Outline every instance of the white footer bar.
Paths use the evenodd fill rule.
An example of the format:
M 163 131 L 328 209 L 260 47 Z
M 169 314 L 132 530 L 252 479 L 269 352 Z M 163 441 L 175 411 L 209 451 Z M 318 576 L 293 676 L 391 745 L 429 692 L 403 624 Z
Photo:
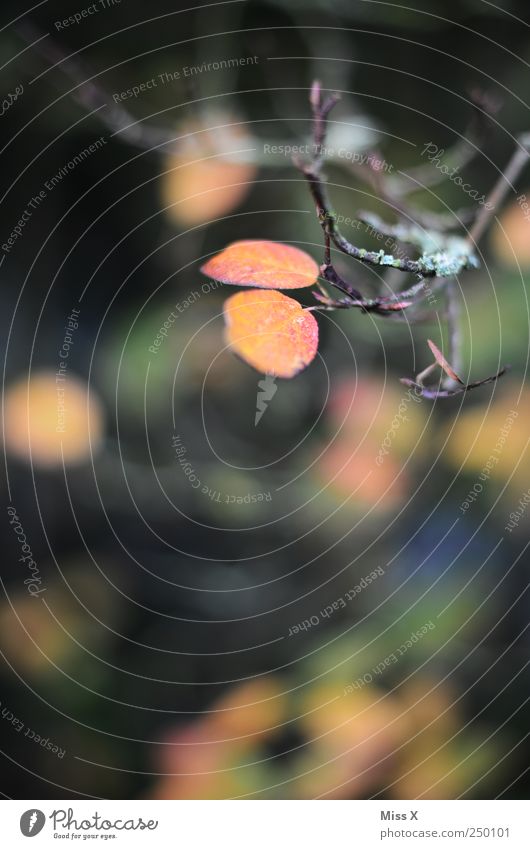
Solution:
M 151 847 L 161 849 L 229 847 L 233 849 L 330 849 L 371 849 L 375 847 L 414 847 L 418 849 L 466 846 L 514 849 L 530 849 L 530 835 L 526 803 L 521 801 L 254 801 L 156 801 L 152 800 L 114 801 L 18 801 L 0 801 L 1 845 L 7 848 L 30 845 L 36 847 L 86 845 L 125 847 Z

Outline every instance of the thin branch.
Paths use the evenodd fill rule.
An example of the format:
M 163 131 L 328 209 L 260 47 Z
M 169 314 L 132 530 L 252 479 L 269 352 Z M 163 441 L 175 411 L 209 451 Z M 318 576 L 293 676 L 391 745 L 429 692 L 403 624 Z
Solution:
M 365 264 L 382 267 L 392 268 L 421 277 L 448 277 L 459 273 L 465 269 L 477 267 L 477 260 L 464 242 L 466 250 L 460 254 L 450 253 L 444 250 L 424 255 L 416 260 L 406 256 L 396 257 L 383 251 L 371 251 L 355 246 L 346 239 L 340 231 L 336 222 L 336 216 L 332 211 L 325 184 L 321 174 L 326 127 L 329 113 L 338 100 L 338 96 L 332 95 L 323 102 L 321 86 L 317 80 L 312 86 L 310 100 L 313 113 L 313 129 L 316 154 L 308 164 L 298 159 L 294 160 L 296 166 L 306 177 L 316 208 L 319 221 L 323 229 L 326 240 L 330 239 L 340 251 Z
M 459 293 L 454 277 L 462 270 L 479 266 L 473 251 L 474 241 L 455 235 L 427 231 L 418 225 L 408 223 L 416 218 L 407 214 L 408 220 L 391 226 L 369 213 L 358 213 L 357 218 L 368 222 L 378 234 L 391 236 L 397 241 L 414 245 L 423 254 L 417 259 L 387 255 L 382 251 L 368 251 L 351 244 L 340 232 L 328 198 L 326 186 L 321 173 L 327 118 L 337 99 L 331 96 L 323 103 L 320 83 L 315 82 L 311 91 L 310 101 L 314 117 L 313 128 L 316 154 L 308 164 L 296 159 L 295 164 L 307 179 L 324 235 L 325 247 L 324 262 L 320 269 L 320 277 L 343 294 L 340 298 L 331 298 L 318 279 L 320 292 L 312 292 L 320 306 L 308 309 L 345 309 L 356 307 L 366 313 L 373 312 L 382 315 L 395 315 L 418 303 L 426 294 L 425 277 L 437 278 L 438 285 L 445 282 L 450 363 L 435 344 L 429 340 L 429 345 L 435 360 L 413 379 L 402 378 L 400 382 L 414 389 L 421 396 L 428 399 L 446 398 L 469 391 L 495 381 L 506 372 L 505 366 L 497 374 L 466 384 L 460 377 L 462 348 Z M 332 262 L 331 243 L 340 251 L 364 263 L 396 269 L 414 274 L 419 280 L 407 289 L 387 297 L 366 298 L 337 272 Z M 519 141 L 525 146 L 514 154 L 502 179 L 494 188 L 489 201 L 478 216 L 471 233 L 480 236 L 488 223 L 491 211 L 502 199 L 512 181 L 516 179 L 528 157 L 525 147 L 530 146 L 530 134 Z M 437 386 L 426 386 L 424 382 L 438 366 L 446 374 Z M 374 182 L 382 195 L 384 182 L 379 174 Z
M 461 319 L 460 296 L 459 288 L 455 280 L 453 279 L 447 281 L 446 291 L 447 301 L 447 324 L 449 340 L 449 357 L 454 369 L 457 374 L 461 373 L 463 367 L 462 358 L 462 347 L 463 343 L 461 331 Z M 460 380 L 456 380 L 449 374 L 444 384 L 444 388 L 453 389 Z
M 320 274 L 324 280 L 345 294 L 346 298 L 335 300 L 313 291 L 313 296 L 321 303 L 338 308 L 359 308 L 364 312 L 374 312 L 384 316 L 406 309 L 412 305 L 418 297 L 425 294 L 425 287 L 422 279 L 408 289 L 388 296 L 380 296 L 373 298 L 366 298 L 347 281 L 340 276 L 332 264 L 323 264 L 320 269 Z
M 25 21 L 17 25 L 16 31 L 23 40 L 32 45 L 33 51 L 67 77 L 76 87 L 71 93 L 72 99 L 89 112 L 99 108 L 98 118 L 111 133 L 120 133 L 121 138 L 135 147 L 148 150 L 162 146 L 175 144 L 174 134 L 168 129 L 154 125 L 139 124 L 137 119 L 120 104 L 114 102 L 111 94 L 100 85 L 95 83 L 79 61 L 69 54 L 51 38 L 44 38 L 34 43 L 43 33 L 31 23 Z
M 435 400 L 439 398 L 447 398 L 462 394 L 490 383 L 496 382 L 500 377 L 506 373 L 509 367 L 503 367 L 495 374 L 483 379 L 469 383 L 454 389 L 447 389 L 441 388 L 441 384 L 437 387 L 427 387 L 417 381 L 406 378 L 401 378 L 400 382 L 409 387 L 415 389 L 416 393 L 429 400 Z
M 489 224 L 492 217 L 502 203 L 509 190 L 514 188 L 513 184 L 519 176 L 529 159 L 530 143 L 530 132 L 519 137 L 518 146 L 512 155 L 504 171 L 500 176 L 481 209 L 468 235 L 467 240 L 470 246 L 475 246 L 478 242 Z
M 407 195 L 441 183 L 446 179 L 446 175 L 442 170 L 433 168 L 431 164 L 424 164 L 396 174 L 384 174 L 366 164 L 346 163 L 357 177 L 374 189 L 378 195 L 408 220 L 414 220 L 416 224 L 430 230 L 435 230 L 440 233 L 456 229 L 473 221 L 476 216 L 476 209 L 472 207 L 464 207 L 449 214 L 412 208 L 404 199 Z M 445 155 L 446 160 L 459 170 L 471 161 L 483 148 L 490 126 L 488 119 L 498 112 L 501 104 L 487 93 L 475 91 L 470 94 L 473 105 L 473 112 L 468 128 L 463 135 Z
M 325 141 L 327 128 L 327 121 L 330 111 L 340 99 L 340 95 L 336 92 L 330 96 L 322 103 L 321 85 L 319 81 L 315 79 L 310 94 L 310 103 L 312 108 L 314 119 L 314 128 L 313 135 L 315 150 L 314 163 L 316 168 L 323 160 L 323 146 Z
M 411 206 L 403 200 L 404 196 L 415 191 L 423 190 L 426 184 L 415 180 L 415 185 L 411 187 L 410 182 L 406 183 L 408 191 L 399 192 L 391 188 L 390 181 L 397 178 L 377 172 L 355 163 L 347 163 L 351 171 L 364 182 L 372 187 L 379 197 L 407 220 L 414 220 L 418 226 L 431 230 L 435 230 L 441 233 L 456 229 L 473 221 L 476 216 L 476 209 L 472 207 L 463 207 L 451 213 L 436 212 Z M 411 173 L 407 175 L 410 179 L 414 179 Z M 445 175 L 441 174 L 441 179 L 445 179 Z
M 470 93 L 472 105 L 472 114 L 467 129 L 451 148 L 443 154 L 447 165 L 454 167 L 458 170 L 471 162 L 483 148 L 491 125 L 489 120 L 497 114 L 502 104 L 488 92 L 477 89 Z M 400 176 L 390 175 L 388 179 L 389 187 L 392 193 L 400 197 L 421 189 L 439 184 L 447 178 L 443 171 L 434 168 L 429 164 L 422 164 L 405 172 Z
M 471 253 L 464 253 L 460 255 L 452 255 L 443 251 L 413 259 L 406 256 L 398 258 L 383 251 L 371 251 L 355 246 L 344 237 L 337 226 L 335 214 L 331 210 L 325 187 L 318 168 L 310 164 L 304 164 L 298 160 L 294 162 L 306 178 L 317 209 L 318 219 L 325 233 L 340 251 L 365 264 L 382 267 L 393 268 L 422 277 L 447 277 L 455 275 L 466 269 L 477 267 L 477 261 Z
M 400 378 L 401 383 L 415 390 L 418 395 L 430 400 L 435 400 L 439 398 L 446 398 L 465 393 L 479 387 L 496 381 L 509 369 L 505 365 L 499 372 L 486 378 L 466 384 L 460 377 L 453 366 L 449 363 L 438 348 L 432 341 L 428 339 L 428 344 L 434 357 L 434 362 L 416 376 L 414 380 L 407 378 Z M 438 365 L 450 380 L 450 384 L 446 381 L 440 380 L 437 386 L 425 386 L 424 381 Z

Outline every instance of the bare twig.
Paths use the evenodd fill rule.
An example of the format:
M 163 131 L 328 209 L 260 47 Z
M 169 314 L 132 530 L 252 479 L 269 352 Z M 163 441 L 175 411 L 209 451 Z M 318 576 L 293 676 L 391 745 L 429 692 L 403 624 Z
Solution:
M 489 118 L 494 117 L 499 111 L 501 103 L 489 93 L 477 89 L 471 92 L 472 112 L 468 127 L 461 138 L 445 153 L 444 158 L 448 166 L 454 167 L 458 170 L 471 162 L 483 148 L 490 128 Z M 434 168 L 429 164 L 422 164 L 399 175 L 390 175 L 388 179 L 389 188 L 392 194 L 401 197 L 427 187 L 437 185 L 447 179 L 443 171 Z
M 70 55 L 56 42 L 49 38 L 43 38 L 43 33 L 31 23 L 25 21 L 17 24 L 16 31 L 23 40 L 32 45 L 32 50 L 76 85 L 70 93 L 72 99 L 89 112 L 99 109 L 97 117 L 111 133 L 120 133 L 122 139 L 135 147 L 148 150 L 175 144 L 174 134 L 168 129 L 160 126 L 141 123 L 120 104 L 115 103 L 111 95 L 100 85 L 94 82 L 79 60 Z
M 447 178 L 443 170 L 433 168 L 430 164 L 424 164 L 396 174 L 384 174 L 366 164 L 347 163 L 358 178 L 372 187 L 382 200 L 386 201 L 394 210 L 402 215 L 408 220 L 414 220 L 416 224 L 429 230 L 435 230 L 439 233 L 456 229 L 473 221 L 476 216 L 476 210 L 471 207 L 462 208 L 449 214 L 413 208 L 404 200 L 407 195 L 441 183 Z M 445 153 L 445 159 L 458 170 L 470 162 L 483 147 L 490 125 L 488 119 L 496 114 L 501 105 L 489 95 L 481 91 L 475 91 L 470 94 L 473 105 L 473 113 L 467 130 L 454 146 Z
M 523 169 L 528 162 L 530 154 L 530 132 L 519 137 L 518 146 L 512 155 L 504 171 L 500 176 L 481 209 L 468 235 L 467 239 L 470 246 L 476 245 L 485 231 L 491 219 L 503 201 L 509 190 L 514 188 L 513 184 L 517 179 Z
M 396 257 L 383 251 L 370 251 L 356 246 L 349 242 L 339 230 L 327 193 L 321 170 L 323 159 L 323 148 L 328 115 L 339 98 L 332 95 L 323 101 L 320 82 L 315 82 L 311 88 L 310 101 L 313 113 L 313 123 L 314 141 L 316 153 L 309 163 L 305 163 L 298 159 L 294 160 L 296 165 L 306 178 L 315 203 L 318 218 L 325 234 L 327 257 L 325 265 L 329 265 L 329 247 L 330 241 L 342 252 L 365 264 L 395 269 L 421 277 L 447 277 L 455 275 L 468 268 L 477 267 L 477 261 L 465 242 L 461 242 L 465 249 L 460 253 L 453 253 L 443 250 L 423 255 L 416 260 L 406 256 Z M 397 295 L 396 300 L 403 300 L 402 295 Z M 373 309 L 373 303 L 368 304 L 362 304 Z
M 336 217 L 332 211 L 318 166 L 314 167 L 313 163 L 304 164 L 297 160 L 295 163 L 305 176 L 316 205 L 318 218 L 325 233 L 340 251 L 363 263 L 375 266 L 393 268 L 422 277 L 450 277 L 466 269 L 477 267 L 477 261 L 471 252 L 455 255 L 442 251 L 415 259 L 406 256 L 397 258 L 382 251 L 370 251 L 353 245 L 341 233 L 336 222 Z
M 483 379 L 459 386 L 453 389 L 445 389 L 440 386 L 427 387 L 417 381 L 406 378 L 401 378 L 400 382 L 409 387 L 415 389 L 416 393 L 429 400 L 435 400 L 439 398 L 447 398 L 462 394 L 490 383 L 496 382 L 500 377 L 506 373 L 508 367 L 503 367 L 495 374 Z
M 434 356 L 434 362 L 425 369 L 413 380 L 406 378 L 401 378 L 401 383 L 415 389 L 418 394 L 427 399 L 434 400 L 438 398 L 446 398 L 465 393 L 486 384 L 494 382 L 507 371 L 507 367 L 503 367 L 499 372 L 486 378 L 466 384 L 461 378 L 452 365 L 448 362 L 439 349 L 432 341 L 428 340 L 429 347 Z M 450 380 L 440 381 L 437 386 L 425 386 L 424 381 L 438 365 Z
M 338 99 L 332 96 L 323 101 L 320 83 L 316 82 L 312 87 L 310 99 L 314 119 L 313 124 L 315 155 L 309 162 L 294 161 L 306 178 L 316 207 L 317 216 L 324 233 L 324 262 L 320 269 L 321 278 L 343 294 L 340 298 L 330 297 L 319 281 L 320 292 L 313 293 L 320 306 L 312 309 L 347 309 L 356 307 L 366 313 L 371 312 L 387 316 L 401 312 L 418 303 L 426 294 L 424 278 L 430 277 L 445 285 L 449 339 L 449 362 L 435 344 L 428 340 L 435 360 L 414 379 L 403 378 L 402 383 L 415 389 L 422 397 L 430 399 L 445 398 L 469 391 L 495 381 L 507 370 L 504 366 L 497 374 L 466 384 L 459 375 L 462 367 L 459 290 L 454 279 L 460 271 L 479 266 L 473 251 L 474 237 L 478 237 L 483 233 L 495 206 L 502 201 L 507 189 L 516 178 L 528 157 L 526 147 L 530 145 L 530 135 L 520 140 L 521 148 L 514 154 L 502 179 L 494 188 L 489 201 L 479 214 L 468 238 L 435 231 L 427 231 L 424 227 L 408 223 L 419 219 L 406 212 L 406 219 L 395 225 L 389 225 L 371 213 L 358 213 L 357 218 L 368 222 L 376 233 L 389 236 L 395 240 L 413 245 L 422 255 L 417 259 L 405 256 L 395 257 L 380 251 L 369 251 L 351 244 L 340 231 L 327 194 L 327 189 L 321 172 L 327 120 L 330 111 Z M 366 298 L 337 272 L 332 262 L 331 249 L 332 244 L 341 252 L 363 263 L 390 268 L 414 274 L 419 280 L 407 289 L 386 297 Z M 437 386 L 426 386 L 424 382 L 432 373 L 439 366 L 446 375 Z M 372 178 L 380 196 L 385 194 L 385 184 L 380 175 Z
M 455 372 L 458 374 L 462 371 L 462 347 L 461 324 L 461 315 L 459 293 L 459 289 L 454 278 L 447 282 L 446 288 L 447 304 L 447 323 L 449 339 L 449 356 Z M 453 389 L 457 383 L 461 383 L 460 379 L 456 379 L 451 375 L 448 376 L 444 383 L 444 388 Z

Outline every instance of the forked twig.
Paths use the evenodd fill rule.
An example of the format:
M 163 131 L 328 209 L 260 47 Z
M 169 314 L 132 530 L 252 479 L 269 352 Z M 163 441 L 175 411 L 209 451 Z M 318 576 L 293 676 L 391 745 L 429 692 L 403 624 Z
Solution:
M 324 261 L 320 268 L 321 279 L 340 291 L 341 297 L 331 297 L 319 280 L 319 290 L 312 293 L 323 310 L 358 308 L 365 313 L 371 312 L 385 317 L 406 310 L 422 301 L 426 295 L 425 277 L 443 282 L 447 301 L 446 319 L 448 328 L 451 365 L 434 343 L 428 342 L 436 360 L 414 379 L 402 378 L 403 383 L 414 388 L 426 399 L 444 398 L 459 394 L 497 380 L 507 370 L 504 366 L 497 374 L 467 384 L 458 376 L 461 369 L 461 352 L 459 292 L 454 279 L 459 273 L 480 266 L 474 250 L 478 240 L 483 234 L 494 212 L 528 160 L 530 145 L 530 134 L 520 137 L 518 148 L 512 157 L 505 172 L 494 187 L 472 226 L 467 238 L 449 233 L 447 227 L 429 231 L 421 224 L 422 214 L 413 214 L 419 224 L 411 225 L 412 216 L 393 192 L 386 189 L 382 174 L 373 179 L 382 198 L 392 199 L 393 208 L 402 213 L 402 220 L 397 225 L 388 225 L 372 214 L 358 213 L 357 218 L 369 223 L 375 231 L 412 246 L 419 252 L 419 256 L 385 254 L 384 250 L 372 251 L 353 245 L 341 232 L 327 193 L 327 187 L 322 172 L 328 115 L 340 97 L 333 95 L 323 98 L 320 82 L 314 82 L 310 95 L 310 102 L 313 114 L 313 134 L 315 154 L 309 161 L 294 160 L 295 164 L 305 177 L 315 204 L 318 219 L 324 234 Z M 417 282 L 392 296 L 364 297 L 360 291 L 340 275 L 334 266 L 331 254 L 332 245 L 340 252 L 364 264 L 395 269 L 415 275 Z M 424 386 L 424 380 L 439 365 L 446 377 L 438 386 Z

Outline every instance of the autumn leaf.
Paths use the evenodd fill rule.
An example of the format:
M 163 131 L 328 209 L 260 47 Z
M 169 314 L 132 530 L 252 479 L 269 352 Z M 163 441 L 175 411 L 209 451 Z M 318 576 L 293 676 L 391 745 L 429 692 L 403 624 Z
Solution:
M 212 221 L 229 213 L 240 205 L 251 190 L 257 171 L 256 165 L 248 158 L 249 149 L 254 146 L 254 142 L 236 115 L 224 111 L 212 110 L 206 116 L 185 121 L 179 125 L 177 152 L 169 154 L 166 160 L 166 170 L 160 182 L 161 197 L 166 213 L 177 225 L 192 226 Z
M 509 266 L 517 271 L 522 267 L 526 269 L 530 267 L 530 241 L 528 237 L 528 230 L 529 224 L 528 213 L 522 205 L 520 200 L 516 200 L 504 210 L 490 234 L 490 239 L 493 250 L 499 261 L 505 266 Z M 518 196 L 525 202 L 530 189 L 526 188 L 526 192 Z
M 52 371 L 45 370 L 21 377 L 7 389 L 4 400 L 5 408 L 4 423 L 5 447 L 9 453 L 35 465 L 50 467 L 83 462 L 102 445 L 104 434 L 104 412 L 95 392 L 80 379 L 71 374 L 62 383 Z
M 244 240 L 233 243 L 211 259 L 200 270 L 208 276 L 227 284 L 257 287 L 267 289 L 293 289 L 311 286 L 316 282 L 319 272 L 318 264 L 307 254 L 298 248 L 270 241 L 258 240 Z
M 222 157 L 208 159 L 204 158 L 197 161 L 180 156 L 172 156 L 168 161 L 168 171 L 162 182 L 162 203 L 176 223 L 191 226 L 207 222 L 223 216 L 238 207 L 250 190 L 256 172 L 255 165 L 247 162 L 231 162 Z
M 224 305 L 227 343 L 241 358 L 258 371 L 278 377 L 291 378 L 308 365 L 315 357 L 318 345 L 318 326 L 311 312 L 303 309 L 298 302 L 276 291 L 251 290 L 238 293 L 228 298 Z

